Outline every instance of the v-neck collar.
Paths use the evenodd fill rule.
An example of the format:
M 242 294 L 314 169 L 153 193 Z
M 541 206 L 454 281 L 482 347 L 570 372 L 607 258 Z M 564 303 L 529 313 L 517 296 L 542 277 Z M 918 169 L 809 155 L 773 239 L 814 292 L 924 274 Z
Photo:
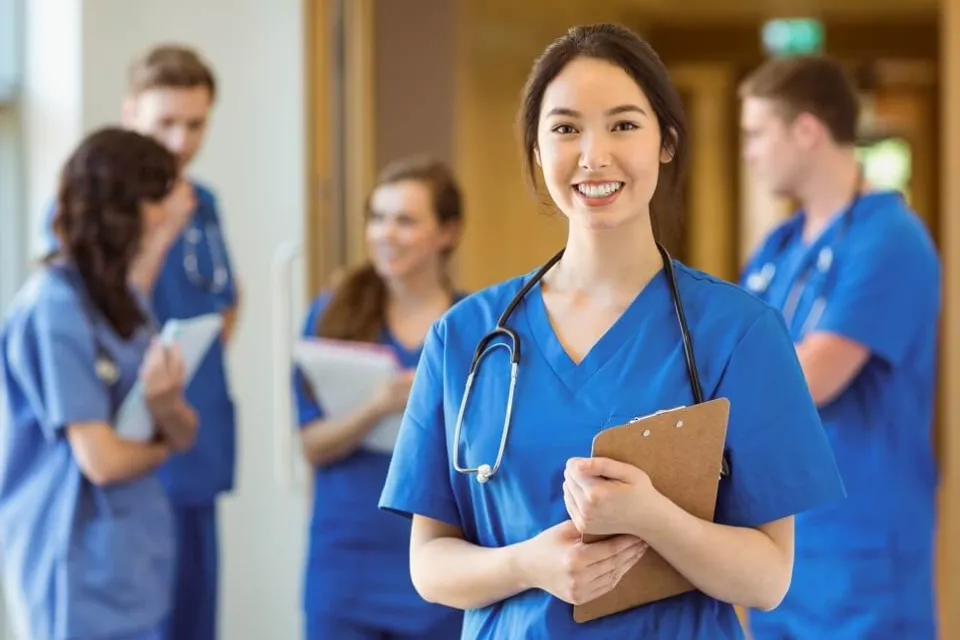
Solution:
M 661 268 L 637 295 L 621 315 L 591 348 L 579 364 L 570 357 L 562 345 L 550 321 L 543 298 L 541 284 L 537 283 L 528 293 L 526 302 L 520 308 L 527 321 L 530 333 L 540 353 L 571 392 L 576 393 L 599 371 L 607 364 L 624 345 L 630 335 L 635 333 L 644 316 L 648 314 L 652 304 L 658 304 L 664 292 L 669 294 L 665 270 Z
M 381 341 L 394 349 L 402 363 L 414 367 L 419 360 L 423 347 L 423 342 L 413 346 L 409 346 L 403 343 L 396 338 L 385 322 L 381 332 Z M 457 290 L 453 293 L 450 307 L 454 306 L 468 295 L 462 291 Z

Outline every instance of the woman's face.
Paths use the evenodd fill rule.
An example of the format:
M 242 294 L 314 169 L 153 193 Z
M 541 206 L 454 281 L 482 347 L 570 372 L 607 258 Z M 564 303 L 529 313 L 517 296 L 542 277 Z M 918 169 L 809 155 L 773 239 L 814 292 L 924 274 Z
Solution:
M 434 210 L 431 191 L 428 185 L 413 179 L 379 186 L 372 193 L 365 233 L 368 252 L 377 273 L 386 280 L 402 280 L 421 274 L 426 270 L 437 268 L 444 252 L 453 248 L 455 241 L 455 224 L 440 225 Z
M 536 154 L 548 191 L 558 208 L 567 216 L 571 223 L 593 229 L 613 228 L 649 215 L 649 205 L 657 185 L 661 163 L 671 161 L 670 154 L 661 149 L 661 133 L 657 118 L 647 97 L 632 77 L 619 67 L 603 60 L 581 57 L 570 62 L 547 87 L 542 100 Z

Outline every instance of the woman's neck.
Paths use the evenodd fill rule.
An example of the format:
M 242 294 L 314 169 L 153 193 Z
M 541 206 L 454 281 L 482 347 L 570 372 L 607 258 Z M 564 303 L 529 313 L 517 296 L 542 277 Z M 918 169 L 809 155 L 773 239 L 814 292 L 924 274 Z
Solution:
M 548 277 L 548 285 L 556 291 L 580 292 L 592 296 L 626 296 L 631 298 L 646 285 L 663 266 L 663 261 L 656 244 L 648 219 L 643 217 L 628 225 L 601 230 L 587 229 L 571 225 L 566 248 L 563 257 Z
M 809 178 L 797 194 L 805 214 L 803 236 L 806 241 L 810 242 L 816 239 L 837 213 L 848 207 L 858 193 L 870 189 L 864 182 L 860 165 L 853 149 L 843 148 L 824 153 L 821 160 L 816 163 Z
M 388 299 L 386 313 L 386 321 L 387 327 L 394 340 L 409 350 L 422 344 L 431 325 L 446 312 L 453 302 L 453 293 L 447 285 L 442 272 L 434 269 L 425 270 L 426 273 L 405 279 L 401 282 L 388 282 Z
M 438 268 L 435 269 L 424 269 L 418 273 L 411 274 L 405 278 L 388 281 L 387 285 L 389 305 L 393 309 L 402 313 L 411 310 L 434 306 L 444 302 L 448 305 L 452 295 L 442 271 Z

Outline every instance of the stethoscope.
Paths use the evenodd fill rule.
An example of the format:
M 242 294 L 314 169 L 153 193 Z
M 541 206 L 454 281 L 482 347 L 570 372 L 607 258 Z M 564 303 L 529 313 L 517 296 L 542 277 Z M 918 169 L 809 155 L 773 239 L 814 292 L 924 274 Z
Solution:
M 805 335 L 810 328 L 816 325 L 826 308 L 826 298 L 830 290 L 835 254 L 834 248 L 845 238 L 852 224 L 854 211 L 862 196 L 862 187 L 859 182 L 856 193 L 842 213 L 838 229 L 829 242 L 818 251 L 816 260 L 807 262 L 790 289 L 781 312 L 788 327 L 792 327 L 800 300 L 813 269 L 823 277 L 819 294 L 811 306 L 801 327 L 800 336 Z M 777 246 L 774 256 L 763 264 L 761 268 L 748 275 L 745 281 L 746 288 L 753 293 L 762 294 L 767 292 L 777 272 L 776 261 L 783 253 L 792 238 L 792 233 L 785 233 Z
M 99 335 L 97 331 L 98 321 L 105 322 L 102 313 L 97 311 L 83 284 L 59 265 L 53 265 L 50 273 L 66 282 L 70 287 L 78 287 L 82 311 L 93 329 L 94 355 L 94 372 L 98 379 L 110 388 L 119 382 L 121 374 L 118 362 L 105 342 Z M 158 325 L 154 317 L 148 313 L 147 322 L 150 329 L 155 334 L 158 330 Z
M 510 427 L 520 354 L 520 340 L 518 334 L 506 324 L 511 315 L 527 294 L 564 255 L 562 249 L 542 266 L 511 300 L 499 318 L 493 330 L 481 338 L 476 348 L 469 368 L 463 397 L 460 406 L 454 431 L 454 469 L 461 474 L 475 474 L 479 483 L 486 483 L 500 468 Z M 475 467 L 466 467 L 460 464 L 460 444 L 464 416 L 473 383 L 483 357 L 498 347 L 506 348 L 510 355 L 511 370 L 507 404 L 497 456 L 493 465 L 481 464 Z M 682 305 L 671 257 L 665 248 L 657 242 L 657 247 L 662 257 L 682 338 L 687 368 L 695 403 L 703 403 L 703 395 L 693 350 L 692 341 Z M 728 475 L 728 465 L 725 457 L 721 477 Z M 505 337 L 506 342 L 492 342 L 499 336 Z
M 96 318 L 102 318 L 102 314 L 95 311 L 88 299 L 84 295 L 84 303 L 85 311 L 94 327 L 95 367 L 95 372 L 98 378 L 108 387 L 112 387 L 119 382 L 121 375 L 119 364 L 106 344 L 98 334 L 96 328 Z M 160 327 L 153 315 L 148 313 L 146 319 L 149 332 L 155 335 L 159 333 Z
M 192 224 L 184 232 L 184 268 L 188 278 L 195 286 L 211 293 L 218 294 L 224 291 L 228 284 L 229 277 L 223 240 L 217 223 L 207 220 L 201 224 Z M 212 270 L 212 278 L 206 278 L 199 269 L 198 254 L 198 248 L 205 236 L 210 255 Z
M 95 347 L 96 351 L 95 362 L 95 371 L 98 378 L 105 384 L 112 387 L 119 381 L 120 373 L 117 363 L 108 349 L 97 339 Z

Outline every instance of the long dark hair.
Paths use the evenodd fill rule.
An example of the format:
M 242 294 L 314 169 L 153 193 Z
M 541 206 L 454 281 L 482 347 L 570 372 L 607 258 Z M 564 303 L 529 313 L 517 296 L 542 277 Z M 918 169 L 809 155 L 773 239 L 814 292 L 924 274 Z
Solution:
M 76 267 L 92 304 L 124 339 L 128 339 L 145 320 L 145 316 L 129 287 L 128 278 L 131 265 L 140 251 L 143 229 L 140 205 L 144 202 L 160 202 L 171 192 L 177 176 L 177 164 L 174 156 L 160 144 L 152 139 L 125 129 L 109 127 L 94 132 L 87 136 L 69 158 L 61 171 L 53 229 L 58 241 L 57 255 L 61 255 Z
M 638 85 L 646 95 L 658 120 L 662 136 L 661 148 L 669 152 L 672 159 L 670 163 L 661 166 L 662 178 L 658 183 L 650 208 L 651 224 L 656 238 L 675 233 L 677 220 L 680 214 L 677 206 L 688 153 L 688 141 L 682 100 L 660 58 L 647 42 L 625 27 L 614 24 L 597 24 L 574 27 L 550 44 L 533 65 L 524 89 L 522 104 L 518 118 L 528 179 L 535 190 L 537 185 L 536 150 L 541 108 L 544 94 L 551 82 L 575 59 L 585 57 L 606 61 L 623 69 Z M 664 216 L 666 208 L 674 211 L 674 218 L 669 220 Z
M 367 262 L 346 273 L 334 290 L 330 301 L 317 323 L 316 332 L 321 337 L 369 342 L 377 341 L 384 327 L 388 293 L 386 284 L 377 272 L 371 262 Z M 443 225 L 461 220 L 463 216 L 461 192 L 455 178 L 445 164 L 428 157 L 417 156 L 399 160 L 385 167 L 376 180 L 377 187 L 404 181 L 413 181 L 425 184 L 431 191 L 434 212 L 439 223 Z M 366 210 L 369 215 L 370 200 L 368 196 Z

